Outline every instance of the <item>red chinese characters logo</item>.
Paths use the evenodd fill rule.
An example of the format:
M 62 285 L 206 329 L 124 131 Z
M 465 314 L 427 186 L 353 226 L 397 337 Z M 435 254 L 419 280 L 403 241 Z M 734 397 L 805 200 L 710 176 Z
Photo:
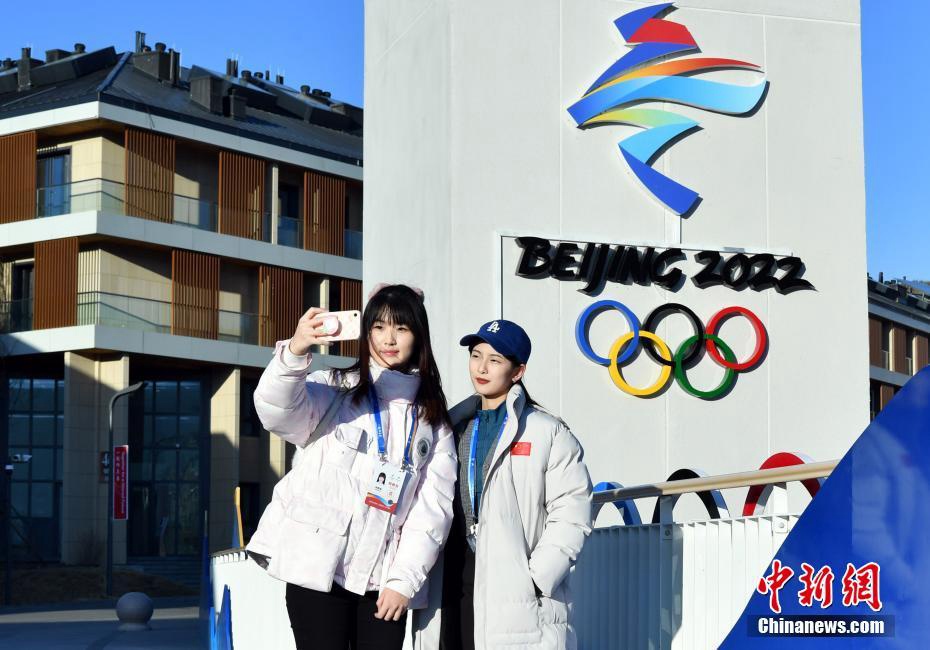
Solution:
M 804 587 L 798 592 L 799 604 L 806 607 L 812 607 L 814 601 L 819 601 L 821 609 L 831 607 L 833 600 L 833 587 L 834 575 L 830 566 L 824 566 L 814 574 L 814 567 L 807 563 L 802 563 L 802 573 L 799 577 Z
M 771 610 L 776 613 L 781 613 L 781 606 L 779 598 L 779 592 L 784 587 L 794 574 L 794 570 L 789 567 L 783 567 L 780 561 L 776 559 L 772 564 L 772 569 L 771 574 L 760 579 L 757 590 L 760 594 L 769 594 L 769 606 Z
M 842 579 L 843 606 L 856 606 L 864 602 L 874 611 L 880 611 L 882 607 L 880 595 L 880 566 L 873 561 L 858 568 L 848 563 Z
M 873 561 L 857 567 L 849 562 L 841 579 L 842 587 L 842 606 L 847 607 L 855 607 L 861 604 L 865 604 L 877 613 L 883 606 L 880 594 L 880 566 Z M 802 562 L 798 578 L 802 586 L 797 593 L 799 604 L 803 607 L 813 607 L 815 602 L 820 602 L 820 609 L 830 608 L 833 603 L 833 586 L 835 575 L 830 565 L 821 566 L 817 571 L 810 563 Z M 784 565 L 777 559 L 772 562 L 770 572 L 759 580 L 756 591 L 769 597 L 769 609 L 775 613 L 782 613 L 780 591 L 787 585 L 796 573 L 792 568 Z

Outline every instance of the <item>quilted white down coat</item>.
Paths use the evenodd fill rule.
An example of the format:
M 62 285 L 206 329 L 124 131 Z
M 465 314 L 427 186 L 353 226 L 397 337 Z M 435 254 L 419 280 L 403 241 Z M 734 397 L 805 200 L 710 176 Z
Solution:
M 474 594 L 475 650 L 516 650 L 520 649 L 573 650 L 578 645 L 570 621 L 572 601 L 567 576 L 591 529 L 591 484 L 580 444 L 562 421 L 543 410 L 527 405 L 523 389 L 517 384 L 509 392 L 506 403 L 508 418 L 486 476 L 479 509 Z M 428 607 L 413 613 L 414 650 L 439 650 L 443 566 L 441 558 L 431 574 Z M 473 418 L 481 399 L 473 395 L 449 411 L 454 426 Z M 533 583 L 543 594 L 537 599 Z
M 426 605 L 426 581 L 450 529 L 457 463 L 452 430 L 444 425 L 435 430 L 422 418 L 417 424 L 411 449 L 412 471 L 394 515 L 363 504 L 378 461 L 377 441 L 372 413 L 367 395 L 357 402 L 349 396 L 343 400 L 327 428 L 309 439 L 339 390 L 331 384 L 331 372 L 318 372 L 308 376 L 310 357 L 296 357 L 287 350 L 288 341 L 280 341 L 253 397 L 263 427 L 303 449 L 301 461 L 279 481 L 247 549 L 269 557 L 268 574 L 284 581 L 320 591 L 330 591 L 334 581 L 353 593 L 389 588 L 411 598 L 410 609 Z M 401 465 L 420 377 L 371 365 L 371 371 L 381 410 L 389 461 Z

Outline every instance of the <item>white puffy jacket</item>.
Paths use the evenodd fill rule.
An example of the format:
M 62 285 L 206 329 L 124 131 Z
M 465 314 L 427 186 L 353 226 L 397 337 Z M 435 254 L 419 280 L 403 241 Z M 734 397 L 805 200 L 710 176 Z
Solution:
M 353 593 L 389 588 L 411 598 L 410 608 L 426 605 L 426 579 L 450 530 L 457 462 L 452 431 L 444 425 L 434 430 L 424 419 L 419 419 L 411 448 L 412 471 L 394 515 L 364 505 L 364 499 L 378 461 L 377 438 L 367 395 L 356 403 L 350 395 L 343 400 L 327 428 L 309 439 L 337 393 L 329 372 L 318 372 L 308 377 L 309 354 L 297 368 L 296 357 L 285 352 L 288 341 L 279 342 L 254 394 L 255 407 L 264 427 L 304 450 L 301 461 L 279 481 L 247 549 L 269 557 L 268 574 L 284 581 L 320 591 L 329 591 L 334 581 Z M 399 466 L 402 460 L 420 377 L 371 365 L 372 378 L 379 398 L 389 459 Z
M 486 474 L 479 512 L 474 593 L 475 650 L 529 649 L 562 650 L 576 648 L 576 639 L 570 623 L 571 597 L 567 576 L 591 529 L 591 485 L 581 446 L 561 420 L 540 409 L 526 405 L 524 390 L 516 384 L 507 396 L 507 421 Z M 428 608 L 413 613 L 414 650 L 439 650 L 443 567 L 441 558 L 431 573 Z M 481 399 L 473 395 L 449 411 L 454 426 L 473 418 Z M 543 594 L 537 599 L 533 583 Z

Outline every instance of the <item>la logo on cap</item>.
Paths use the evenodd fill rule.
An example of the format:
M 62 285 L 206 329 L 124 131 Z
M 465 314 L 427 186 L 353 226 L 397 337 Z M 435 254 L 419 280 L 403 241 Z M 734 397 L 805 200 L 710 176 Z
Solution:
M 487 331 L 489 332 L 496 333 L 499 331 L 500 327 L 498 321 L 494 321 L 488 326 Z

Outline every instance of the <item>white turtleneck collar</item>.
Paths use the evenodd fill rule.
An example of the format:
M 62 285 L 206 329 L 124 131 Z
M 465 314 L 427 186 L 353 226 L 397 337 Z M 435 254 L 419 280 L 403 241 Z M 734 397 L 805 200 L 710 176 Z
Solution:
M 385 368 L 371 360 L 370 365 L 370 372 L 379 400 L 384 401 L 398 401 L 412 403 L 415 399 L 420 383 L 420 376 L 415 368 L 410 374 Z

